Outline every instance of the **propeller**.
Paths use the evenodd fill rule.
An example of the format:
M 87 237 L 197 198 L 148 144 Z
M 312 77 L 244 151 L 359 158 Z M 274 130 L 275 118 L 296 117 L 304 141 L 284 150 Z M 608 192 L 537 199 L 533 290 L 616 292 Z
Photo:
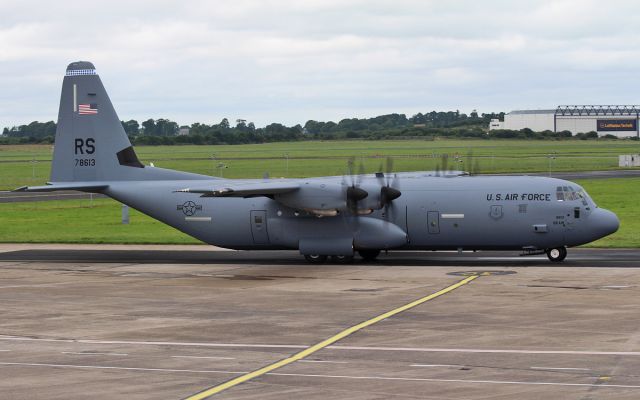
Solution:
M 436 161 L 435 174 L 437 176 L 441 176 L 441 173 L 446 174 L 447 167 L 448 163 L 448 154 L 442 154 L 439 161 Z
M 394 186 L 398 187 L 398 177 L 392 173 L 393 169 L 393 160 L 391 157 L 387 157 L 386 161 L 385 172 L 380 172 L 376 173 L 376 177 L 382 180 L 380 191 L 380 208 L 384 208 L 384 213 L 387 217 L 389 214 L 389 209 L 395 199 L 401 196 L 401 191 L 395 188 Z M 392 175 L 394 178 L 393 186 L 391 185 L 391 179 Z M 382 170 L 382 165 L 379 169 Z
M 348 161 L 348 171 L 350 178 L 350 183 L 346 191 L 346 201 L 347 207 L 352 214 L 359 215 L 358 202 L 368 197 L 368 192 L 360 187 L 361 180 L 364 174 L 364 166 L 359 163 L 358 174 L 354 176 L 354 159 L 352 156 Z
M 468 165 L 468 171 L 470 175 L 479 175 L 480 173 L 480 164 L 478 159 L 474 159 L 472 150 L 469 150 L 468 155 L 467 153 Z
M 401 196 L 402 193 L 397 189 L 391 186 L 391 179 L 393 168 L 393 159 L 389 156 L 386 161 L 385 178 L 386 184 L 381 187 L 380 200 L 381 206 L 386 207 L 394 200 Z M 397 182 L 397 175 L 394 175 L 394 183 L 398 183 Z M 393 185 L 397 187 L 397 184 Z

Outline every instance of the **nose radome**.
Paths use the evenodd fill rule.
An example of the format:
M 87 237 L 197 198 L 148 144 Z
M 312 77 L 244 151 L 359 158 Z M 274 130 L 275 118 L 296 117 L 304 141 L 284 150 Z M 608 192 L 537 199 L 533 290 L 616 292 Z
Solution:
M 604 209 L 598 208 L 594 214 L 593 212 L 594 222 L 594 227 L 597 231 L 601 238 L 602 237 L 609 235 L 617 231 L 619 227 L 619 220 L 614 212 Z

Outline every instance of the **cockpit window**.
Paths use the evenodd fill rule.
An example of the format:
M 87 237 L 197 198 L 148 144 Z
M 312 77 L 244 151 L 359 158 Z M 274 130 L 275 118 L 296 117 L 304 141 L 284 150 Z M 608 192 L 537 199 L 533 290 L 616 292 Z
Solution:
M 581 189 L 578 193 L 578 195 L 581 201 L 584 206 L 588 206 L 588 200 L 592 200 L 591 201 L 595 207 L 595 203 L 584 190 L 585 189 Z
M 557 201 L 570 201 L 579 200 L 585 207 L 588 206 L 590 198 L 586 192 L 581 188 L 578 190 L 571 186 L 558 186 L 556 189 L 556 197 Z
M 586 201 L 586 196 L 583 190 L 577 191 L 571 186 L 558 186 L 556 192 L 556 199 L 559 201 L 568 201 L 581 200 Z

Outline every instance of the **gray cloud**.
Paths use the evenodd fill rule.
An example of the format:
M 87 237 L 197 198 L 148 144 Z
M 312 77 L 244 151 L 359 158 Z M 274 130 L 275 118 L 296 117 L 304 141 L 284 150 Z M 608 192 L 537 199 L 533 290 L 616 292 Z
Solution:
M 606 5 L 592 0 L 538 1 L 366 1 L 362 0 L 172 1 L 114 1 L 93 3 L 21 1 L 0 3 L 0 119 L 1 126 L 56 118 L 62 73 L 69 62 L 82 59 L 94 61 L 121 118 L 168 117 L 182 123 L 219 121 L 222 117 L 247 119 L 262 125 L 269 122 L 304 123 L 307 119 L 326 120 L 393 112 L 412 113 L 437 109 L 497 111 L 571 103 L 635 103 L 640 52 L 634 42 L 639 30 L 637 2 L 613 0 Z

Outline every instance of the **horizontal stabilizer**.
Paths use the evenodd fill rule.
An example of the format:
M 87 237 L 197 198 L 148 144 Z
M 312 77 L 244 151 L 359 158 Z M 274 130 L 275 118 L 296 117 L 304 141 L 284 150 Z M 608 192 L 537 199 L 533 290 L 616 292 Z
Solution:
M 89 182 L 75 182 L 77 183 L 59 184 L 50 184 L 43 186 L 23 186 L 12 191 L 17 192 L 49 192 L 67 190 L 72 190 L 88 192 L 99 192 L 107 188 L 109 186 L 105 184 L 99 184 L 96 182 L 87 183 Z
M 219 187 L 207 188 L 187 188 L 175 191 L 177 192 L 202 194 L 202 197 L 241 197 L 266 196 L 290 192 L 300 189 L 300 184 L 293 182 L 276 182 L 268 181 L 264 182 L 243 183 L 233 184 L 222 182 Z

